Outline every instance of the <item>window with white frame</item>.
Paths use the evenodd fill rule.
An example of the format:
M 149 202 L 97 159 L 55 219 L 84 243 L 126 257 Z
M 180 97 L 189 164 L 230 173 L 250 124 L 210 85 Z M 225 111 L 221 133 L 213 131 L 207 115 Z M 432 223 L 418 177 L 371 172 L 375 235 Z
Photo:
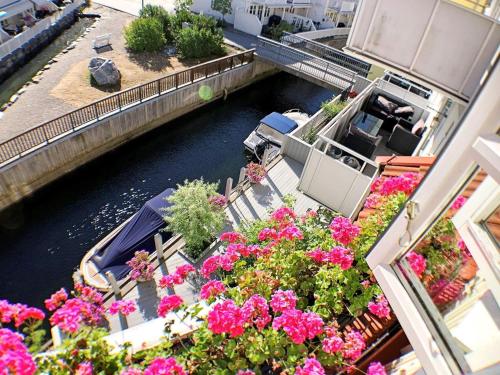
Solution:
M 500 108 L 497 91 L 500 86 L 500 69 L 497 62 L 489 71 L 487 78 L 431 170 L 407 204 L 406 212 L 398 216 L 384 233 L 367 257 L 368 262 L 399 320 L 425 371 L 432 374 L 459 374 L 483 371 L 500 374 L 497 349 L 500 345 L 500 299 L 500 251 L 498 247 L 500 191 L 500 140 L 498 123 Z
M 264 13 L 264 17 L 269 17 L 270 13 L 270 9 L 269 7 L 265 7 Z

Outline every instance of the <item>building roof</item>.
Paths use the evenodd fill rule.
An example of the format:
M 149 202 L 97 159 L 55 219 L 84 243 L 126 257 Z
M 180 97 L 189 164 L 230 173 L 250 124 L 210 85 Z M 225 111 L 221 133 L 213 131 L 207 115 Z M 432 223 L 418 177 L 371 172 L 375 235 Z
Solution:
M 298 124 L 293 120 L 277 112 L 273 112 L 260 120 L 260 122 L 278 131 L 283 134 L 286 134 L 298 127 Z

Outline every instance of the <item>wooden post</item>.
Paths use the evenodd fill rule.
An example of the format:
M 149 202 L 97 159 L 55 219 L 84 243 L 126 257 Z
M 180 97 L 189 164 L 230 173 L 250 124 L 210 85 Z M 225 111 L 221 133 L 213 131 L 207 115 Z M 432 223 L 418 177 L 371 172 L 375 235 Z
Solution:
M 264 168 L 267 164 L 268 158 L 269 158 L 269 154 L 271 149 L 268 147 L 266 147 L 263 154 L 261 162 L 261 164 Z
M 163 249 L 163 245 L 162 238 L 160 233 L 157 233 L 154 235 L 154 239 L 155 247 L 158 259 L 160 264 L 166 260 L 164 256 Z
M 115 296 L 115 299 L 120 300 L 121 298 L 121 292 L 117 282 L 114 276 L 111 272 L 110 273 L 109 271 L 105 273 L 107 279 L 111 286 L 113 292 Z
M 239 185 L 243 182 L 245 178 L 246 168 L 244 167 L 243 166 L 240 170 L 240 172 L 238 181 L 238 185 Z
M 232 189 L 233 179 L 230 177 L 229 176 L 226 182 L 225 195 L 226 200 L 230 201 L 229 200 Z

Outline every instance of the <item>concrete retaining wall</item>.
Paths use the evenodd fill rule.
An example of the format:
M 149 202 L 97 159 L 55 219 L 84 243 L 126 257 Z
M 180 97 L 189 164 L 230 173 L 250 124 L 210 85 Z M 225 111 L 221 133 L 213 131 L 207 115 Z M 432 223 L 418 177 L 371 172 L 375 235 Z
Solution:
M 277 71 L 270 66 L 258 60 L 238 68 L 182 88 L 173 92 L 145 102 L 99 121 L 83 129 L 44 147 L 0 169 L 0 210 L 18 201 L 67 173 L 138 136 L 208 103 L 223 97 L 226 89 L 229 93 L 244 87 Z M 214 93 L 213 99 L 209 101 L 202 100 L 197 93 L 202 84 L 211 87 Z

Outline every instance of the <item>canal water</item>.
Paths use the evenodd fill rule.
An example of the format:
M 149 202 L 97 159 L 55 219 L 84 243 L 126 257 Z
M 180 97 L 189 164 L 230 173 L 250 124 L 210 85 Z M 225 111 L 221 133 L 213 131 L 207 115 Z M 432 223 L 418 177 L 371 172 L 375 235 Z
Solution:
M 188 179 L 202 178 L 211 182 L 221 181 L 221 191 L 228 176 L 237 180 L 240 168 L 246 164 L 246 157 L 243 150 L 243 140 L 258 125 L 259 119 L 273 111 L 282 112 L 295 107 L 311 114 L 318 110 L 322 102 L 332 97 L 332 92 L 284 73 L 280 73 L 229 96 L 226 101 L 218 101 L 182 117 L 141 137 L 98 159 L 57 181 L 15 207 L 0 214 L 0 298 L 40 306 L 51 293 L 61 287 L 72 287 L 71 275 L 86 251 L 111 230 L 139 209 L 145 201 L 167 188 Z

